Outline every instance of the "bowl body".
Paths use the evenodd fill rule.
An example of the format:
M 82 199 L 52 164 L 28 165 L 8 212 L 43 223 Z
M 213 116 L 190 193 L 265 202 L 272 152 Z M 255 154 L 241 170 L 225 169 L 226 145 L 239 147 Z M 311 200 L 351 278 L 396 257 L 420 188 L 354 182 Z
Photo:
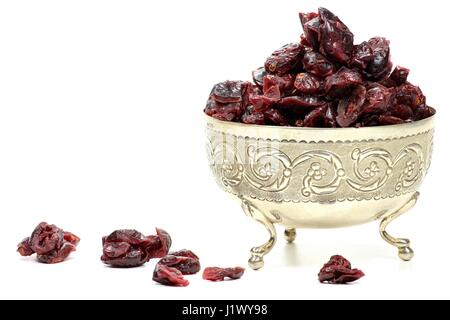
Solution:
M 219 186 L 227 192 L 240 198 L 249 200 L 274 223 L 279 223 L 292 228 L 317 228 L 340 227 L 364 223 L 381 218 L 405 205 L 418 189 L 430 165 L 433 142 L 433 127 L 434 117 L 411 123 L 387 126 L 360 128 L 342 128 L 334 129 L 261 126 L 220 121 L 206 115 L 207 127 L 207 149 L 210 167 Z

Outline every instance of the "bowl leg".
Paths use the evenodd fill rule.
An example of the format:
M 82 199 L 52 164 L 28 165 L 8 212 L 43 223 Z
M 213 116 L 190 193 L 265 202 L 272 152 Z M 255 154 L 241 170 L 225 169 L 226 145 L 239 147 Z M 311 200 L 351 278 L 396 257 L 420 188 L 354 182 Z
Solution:
M 411 198 L 404 206 L 387 216 L 382 219 L 379 230 L 382 238 L 387 242 L 392 245 L 398 248 L 398 254 L 399 258 L 405 261 L 409 261 L 414 257 L 414 252 L 410 246 L 410 239 L 396 238 L 387 233 L 386 230 L 387 226 L 394 220 L 406 212 L 410 209 L 415 205 L 417 201 L 419 196 L 419 192 L 416 192 Z
M 297 235 L 296 230 L 295 228 L 287 228 L 286 230 L 285 228 L 284 236 L 287 242 L 289 243 L 293 243 L 295 240 Z
M 257 208 L 249 201 L 241 197 L 241 204 L 243 209 L 246 214 L 263 225 L 267 230 L 269 232 L 270 236 L 269 240 L 265 243 L 263 245 L 255 247 L 251 249 L 251 256 L 248 262 L 250 267 L 254 270 L 261 269 L 264 265 L 264 256 L 270 252 L 274 246 L 276 242 L 276 230 L 271 220 L 266 217 L 264 213 Z

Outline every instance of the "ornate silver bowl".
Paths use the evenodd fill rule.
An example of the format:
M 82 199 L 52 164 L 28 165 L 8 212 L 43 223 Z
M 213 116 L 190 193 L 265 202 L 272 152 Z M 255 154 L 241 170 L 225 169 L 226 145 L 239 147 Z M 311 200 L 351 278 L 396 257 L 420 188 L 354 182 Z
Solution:
M 207 147 L 210 166 L 216 180 L 220 187 L 240 200 L 245 213 L 265 226 L 271 235 L 268 242 L 251 250 L 250 267 L 257 270 L 264 265 L 263 257 L 273 248 L 276 241 L 275 223 L 285 226 L 285 238 L 292 243 L 296 236 L 296 228 L 330 228 L 350 226 L 381 219 L 380 232 L 383 239 L 398 248 L 398 256 L 408 262 L 414 255 L 409 239 L 398 239 L 384 231 L 390 222 L 414 206 L 418 198 L 418 189 L 430 165 L 433 142 L 433 117 L 412 123 L 380 127 L 328 129 L 262 126 L 220 121 L 206 115 L 207 127 Z

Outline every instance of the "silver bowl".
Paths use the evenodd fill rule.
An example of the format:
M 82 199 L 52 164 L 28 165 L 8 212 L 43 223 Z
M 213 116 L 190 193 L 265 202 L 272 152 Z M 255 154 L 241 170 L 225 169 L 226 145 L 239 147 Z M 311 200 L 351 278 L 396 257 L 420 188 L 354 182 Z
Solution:
M 398 248 L 399 258 L 408 261 L 414 256 L 408 239 L 398 239 L 384 231 L 390 222 L 411 208 L 416 202 L 419 194 L 418 189 L 430 166 L 433 142 L 433 128 L 434 116 L 420 121 L 397 125 L 360 128 L 307 128 L 262 126 L 220 121 L 206 115 L 207 127 L 207 147 L 210 166 L 217 182 L 222 189 L 238 198 L 246 214 L 264 225 L 271 235 L 269 241 L 251 250 L 250 266 L 254 269 L 260 269 L 264 264 L 263 258 L 274 246 L 276 239 L 275 223 L 285 226 L 285 237 L 289 243 L 295 240 L 297 228 L 332 228 L 350 226 L 381 219 L 380 232 L 384 240 Z

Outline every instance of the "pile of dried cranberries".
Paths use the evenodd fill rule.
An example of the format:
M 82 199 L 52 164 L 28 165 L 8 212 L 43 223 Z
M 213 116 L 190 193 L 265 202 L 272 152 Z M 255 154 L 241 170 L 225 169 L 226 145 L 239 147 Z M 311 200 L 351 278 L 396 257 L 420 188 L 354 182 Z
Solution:
M 299 42 L 286 45 L 272 53 L 263 66 L 253 72 L 253 83 L 241 81 L 227 81 L 214 85 L 205 108 L 205 114 L 221 120 L 251 124 L 308 127 L 361 127 L 397 124 L 424 119 L 435 114 L 435 109 L 426 105 L 426 99 L 419 87 L 413 85 L 407 81 L 409 70 L 398 66 L 392 71 L 393 64 L 390 59 L 389 41 L 381 37 L 374 37 L 355 46 L 353 33 L 349 29 L 336 15 L 324 8 L 319 8 L 318 13 L 300 13 L 300 20 L 304 31 Z

